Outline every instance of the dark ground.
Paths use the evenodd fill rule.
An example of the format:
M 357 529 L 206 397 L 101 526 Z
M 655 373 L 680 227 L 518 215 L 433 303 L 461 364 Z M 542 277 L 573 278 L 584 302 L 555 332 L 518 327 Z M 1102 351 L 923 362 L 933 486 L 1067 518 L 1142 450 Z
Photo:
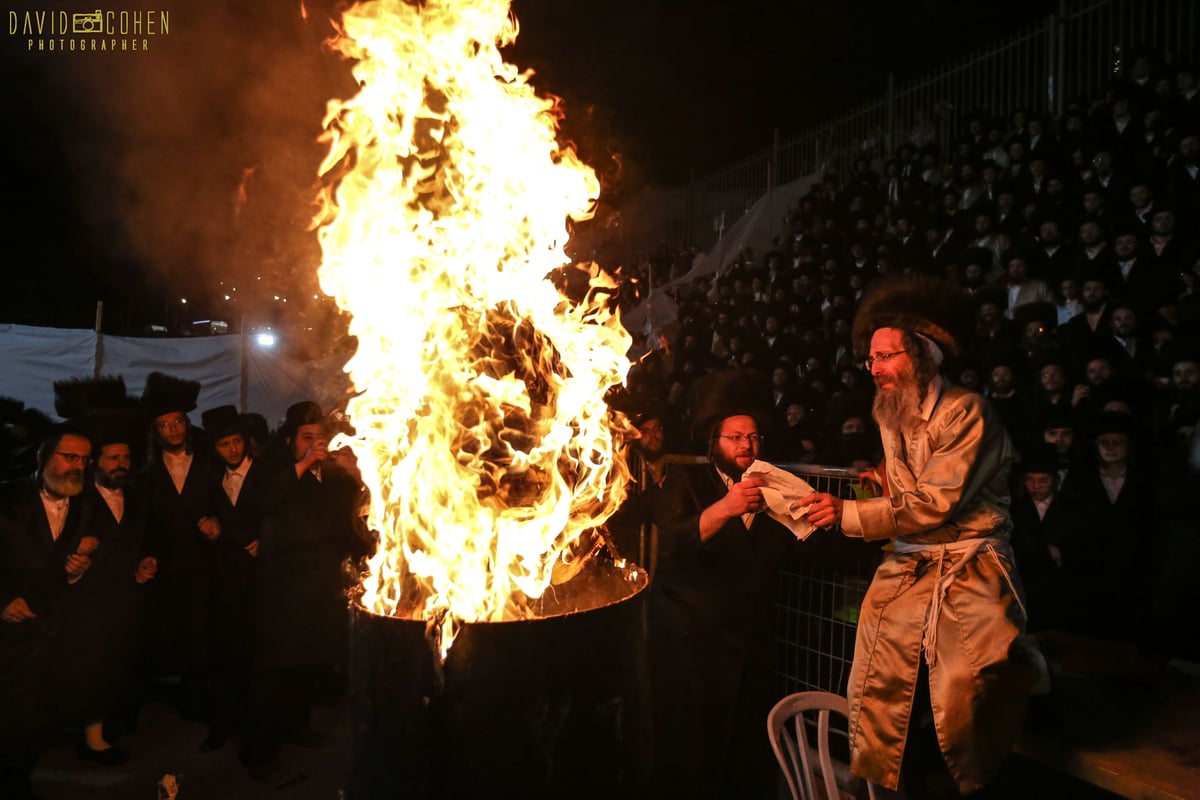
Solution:
M 350 772 L 350 732 L 348 703 L 344 701 L 314 709 L 314 728 L 329 735 L 329 744 L 309 749 L 285 744 L 280 754 L 278 774 L 265 781 L 256 781 L 238 761 L 238 740 L 232 737 L 221 749 L 204 754 L 198 750 L 208 728 L 204 723 L 184 721 L 173 706 L 154 701 L 144 706 L 138 730 L 121 740 L 120 745 L 132 756 L 126 764 L 109 767 L 78 759 L 73 741 L 63 741 L 43 754 L 34 773 L 34 790 L 45 800 L 155 800 L 157 783 L 168 773 L 175 775 L 179 784 L 178 800 L 327 800 L 341 800 Z
M 154 800 L 159 781 L 168 773 L 175 775 L 179 783 L 178 800 L 341 800 L 349 796 L 346 790 L 350 773 L 350 730 L 348 702 L 344 701 L 317 707 L 313 727 L 330 735 L 327 746 L 307 749 L 285 744 L 280 756 L 280 771 L 268 781 L 255 781 L 237 761 L 237 739 L 231 738 L 221 750 L 203 754 L 197 749 L 206 732 L 205 724 L 183 720 L 172 705 L 156 701 L 145 705 L 138 730 L 120 742 L 132 757 L 125 765 L 107 767 L 79 760 L 73 742 L 64 741 L 44 753 L 34 774 L 35 791 L 46 800 Z M 1117 796 L 1057 774 L 1026 759 L 1013 756 L 1000 781 L 1001 796 L 1037 798 L 1052 797 L 1076 800 L 1111 800 Z M 777 798 L 786 798 L 786 789 Z

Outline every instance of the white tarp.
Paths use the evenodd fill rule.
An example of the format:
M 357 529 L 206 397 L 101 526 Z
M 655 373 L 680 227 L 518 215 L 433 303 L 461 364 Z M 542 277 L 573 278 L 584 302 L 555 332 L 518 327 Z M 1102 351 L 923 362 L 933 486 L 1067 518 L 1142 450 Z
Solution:
M 709 253 L 698 255 L 687 273 L 671 282 L 652 290 L 645 300 L 622 318 L 627 329 L 634 333 L 645 333 L 650 340 L 670 331 L 677 319 L 677 306 L 668 294 L 680 287 L 689 285 L 697 278 L 721 274 L 728 270 L 746 248 L 751 248 L 759 265 L 765 254 L 775 247 L 778 238 L 784 230 L 783 221 L 787 214 L 818 181 L 818 177 L 814 175 L 802 178 L 772 190 L 758 199 L 744 215 L 722 236 Z
M 0 393 L 55 417 L 53 383 L 63 379 L 100 376 L 121 376 L 130 395 L 141 395 L 147 376 L 155 370 L 202 384 L 193 421 L 199 423 L 199 412 L 221 405 L 233 404 L 243 411 L 261 412 L 272 427 L 279 423 L 290 405 L 301 400 L 315 400 L 328 410 L 344 398 L 348 384 L 340 359 L 332 358 L 322 362 L 298 362 L 287 359 L 280 352 L 259 347 L 251 338 L 235 335 L 186 338 L 129 338 L 104 335 L 89 331 L 0 324 Z

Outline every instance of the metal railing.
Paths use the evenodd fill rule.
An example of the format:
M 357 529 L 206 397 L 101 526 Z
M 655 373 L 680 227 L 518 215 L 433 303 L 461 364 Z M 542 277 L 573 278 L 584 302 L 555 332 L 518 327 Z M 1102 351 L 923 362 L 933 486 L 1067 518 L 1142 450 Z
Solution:
M 768 148 L 691 182 L 681 207 L 662 209 L 661 231 L 673 242 L 708 249 L 752 204 L 773 188 L 807 176 L 829 172 L 843 176 L 857 158 L 887 158 L 906 142 L 927 140 L 948 150 L 974 112 L 1004 115 L 1022 106 L 1058 117 L 1071 97 L 1102 98 L 1114 79 L 1127 71 L 1132 50 L 1151 47 L 1163 59 L 1174 63 L 1194 61 L 1200 52 L 1197 21 L 1200 5 L 1192 0 L 1062 0 L 1058 11 L 999 42 L 948 63 L 926 75 L 898 86 L 890 78 L 884 94 L 841 113 L 828 122 L 781 141 L 778 135 Z
M 845 695 L 854 651 L 859 609 L 873 573 L 877 551 L 862 543 L 845 540 L 839 531 L 820 531 L 813 535 L 832 539 L 846 556 L 835 560 L 809 555 L 811 537 L 782 578 L 778 602 L 777 655 L 776 673 L 780 696 L 799 691 L 816 690 Z M 809 483 L 815 490 L 834 494 L 845 499 L 853 499 L 852 485 L 859 480 L 855 470 L 808 464 L 779 464 Z

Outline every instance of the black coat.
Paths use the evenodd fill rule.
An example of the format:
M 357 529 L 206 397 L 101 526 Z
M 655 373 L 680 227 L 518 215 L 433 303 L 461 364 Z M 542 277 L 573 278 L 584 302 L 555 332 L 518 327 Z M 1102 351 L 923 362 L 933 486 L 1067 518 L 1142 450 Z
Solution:
M 655 738 L 655 783 L 665 791 L 689 797 L 750 796 L 772 778 L 770 750 L 762 728 L 772 701 L 774 610 L 780 570 L 795 540 L 787 529 L 765 515 L 758 515 L 748 530 L 740 517 L 727 522 L 707 543 L 699 540 L 699 514 L 728 493 L 714 466 L 676 467 L 667 474 L 656 516 L 659 532 L 659 557 L 650 592 L 650 639 Z
M 222 533 L 216 543 L 216 560 L 212 596 L 212 633 L 210 660 L 215 668 L 247 673 L 252 663 L 253 645 L 256 560 L 245 548 L 260 538 L 265 516 L 267 495 L 279 466 L 260 459 L 251 461 L 238 496 L 237 505 L 232 504 L 223 487 L 224 471 L 214 474 L 212 486 L 213 507 L 221 525 Z
M 364 497 L 362 488 L 349 474 L 326 462 L 319 482 L 310 471 L 297 479 L 293 466 L 284 467 L 274 476 L 264 504 L 265 513 L 257 560 L 255 666 L 260 669 L 330 665 L 345 661 L 347 652 L 348 590 L 354 581 L 343 562 L 366 555 L 369 549 L 359 511 Z
M 120 694 L 134 678 L 139 650 L 142 621 L 142 602 L 149 587 L 136 583 L 135 574 L 144 544 L 148 507 L 145 496 L 133 489 L 124 490 L 124 512 L 119 523 L 95 486 L 89 483 L 82 496 L 85 514 L 81 524 L 84 534 L 98 537 L 100 543 L 92 558 L 92 565 L 79 581 L 69 586 L 63 597 L 63 622 L 60 636 L 53 649 L 55 655 L 53 669 L 60 674 L 54 680 L 59 686 L 64 718 L 77 721 L 98 720 L 113 709 Z
M 1051 501 L 1044 518 L 1039 518 L 1036 506 L 1026 493 L 1022 492 L 1013 499 L 1011 510 L 1013 522 L 1012 541 L 1017 568 L 1026 592 L 1030 631 L 1061 629 L 1068 621 L 1073 600 L 1069 595 L 1063 578 L 1061 565 L 1052 558 L 1050 546 L 1061 547 L 1076 537 L 1079 515 L 1074 503 L 1068 498 L 1058 495 Z
M 53 691 L 46 677 L 52 646 L 62 620 L 61 609 L 63 596 L 69 586 L 65 565 L 67 557 L 77 550 L 82 533 L 83 503 L 76 499 L 71 500 L 63 531 L 56 541 L 52 536 L 40 494 L 41 482 L 30 479 L 9 484 L 0 489 L 0 610 L 17 598 L 23 598 L 36 616 L 20 623 L 0 622 L 0 747 L 22 741 L 33 731 L 58 721 L 51 718 L 46 701 Z
M 155 578 L 150 583 L 150 638 L 148 644 L 154 654 L 154 668 L 162 674 L 199 674 L 207 668 L 207 645 L 210 635 L 210 592 L 216 561 L 217 545 L 203 535 L 197 526 L 200 519 L 214 515 L 211 487 L 212 462 L 197 450 L 181 491 L 177 491 L 161 457 L 152 458 L 139 478 L 139 486 L 146 494 L 149 506 L 148 516 L 147 553 L 157 558 L 158 568 Z

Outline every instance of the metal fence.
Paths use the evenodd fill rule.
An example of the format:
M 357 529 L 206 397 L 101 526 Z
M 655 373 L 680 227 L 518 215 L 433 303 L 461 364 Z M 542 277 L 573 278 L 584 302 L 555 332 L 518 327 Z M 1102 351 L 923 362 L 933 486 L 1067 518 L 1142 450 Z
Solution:
M 796 562 L 784 573 L 778 602 L 777 665 L 778 690 L 781 696 L 799 691 L 816 690 L 845 695 L 854 648 L 859 609 L 871 577 L 877 552 L 873 548 L 846 540 L 840 551 L 850 554 L 833 562 L 820 556 L 812 557 L 802 547 Z M 857 472 L 848 469 L 806 464 L 780 464 L 802 478 L 818 491 L 831 493 L 846 499 L 853 499 L 852 485 L 858 482 Z M 843 544 L 840 531 L 820 531 L 813 536 L 832 538 L 835 544 Z
M 888 157 L 904 142 L 937 142 L 945 151 L 963 131 L 969 114 L 979 110 L 1001 115 L 1021 107 L 1059 116 L 1071 97 L 1101 98 L 1116 77 L 1127 73 L 1131 53 L 1138 48 L 1152 48 L 1162 60 L 1173 63 L 1194 61 L 1199 53 L 1197 17 L 1200 4 L 1190 0 L 1062 0 L 1058 11 L 1007 39 L 946 64 L 927 75 L 899 86 L 890 81 L 883 95 L 844 112 L 828 122 L 782 141 L 778 138 L 768 148 L 690 183 L 683 206 L 665 210 L 661 230 L 674 242 L 709 249 L 723 231 L 772 188 L 809 175 L 832 172 L 844 175 L 856 158 Z

